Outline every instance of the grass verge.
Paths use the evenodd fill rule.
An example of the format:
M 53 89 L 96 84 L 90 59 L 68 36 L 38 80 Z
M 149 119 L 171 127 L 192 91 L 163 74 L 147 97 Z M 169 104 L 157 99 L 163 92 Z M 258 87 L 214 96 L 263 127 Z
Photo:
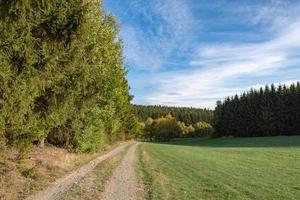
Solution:
M 106 152 L 88 154 L 86 153 L 71 153 L 64 149 L 55 147 L 47 144 L 44 148 L 35 147 L 31 153 L 21 160 L 18 159 L 19 153 L 14 149 L 6 150 L 6 158 L 0 158 L 0 199 L 10 200 L 23 199 L 33 194 L 46 188 L 49 184 L 71 172 L 74 170 L 79 168 L 98 156 Z M 108 151 L 116 146 L 117 145 L 108 147 Z
M 149 200 L 168 199 L 169 195 L 170 197 L 170 191 L 167 190 L 169 183 L 170 185 L 169 180 L 163 173 L 157 165 L 157 164 L 153 158 L 146 152 L 145 147 L 144 145 L 139 145 L 138 156 L 138 173 L 140 180 L 141 184 L 143 184 L 143 189 L 144 191 L 143 198 Z

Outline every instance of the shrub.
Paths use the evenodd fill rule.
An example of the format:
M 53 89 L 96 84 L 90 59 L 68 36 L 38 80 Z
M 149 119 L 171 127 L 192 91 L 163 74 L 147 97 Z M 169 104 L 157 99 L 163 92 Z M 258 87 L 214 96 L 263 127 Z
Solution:
M 192 135 L 195 130 L 195 128 L 191 125 L 187 125 L 183 122 L 180 122 L 179 120 L 178 124 L 181 130 L 181 134 L 183 137 L 187 137 L 191 135 Z
M 172 138 L 179 137 L 181 132 L 181 130 L 176 120 L 172 115 L 169 114 L 164 117 L 163 117 L 153 120 L 150 118 L 146 121 L 145 128 L 145 136 L 151 140 L 160 141 L 166 141 L 171 139 Z
M 195 129 L 194 135 L 196 136 L 211 137 L 212 137 L 214 132 L 214 130 L 211 124 L 204 122 L 198 122 L 194 125 Z
M 37 173 L 37 168 L 35 166 L 31 167 L 27 166 L 29 165 L 24 162 L 26 161 L 20 160 L 17 166 L 18 169 L 21 174 L 25 177 L 34 179 L 35 177 L 36 179 Z

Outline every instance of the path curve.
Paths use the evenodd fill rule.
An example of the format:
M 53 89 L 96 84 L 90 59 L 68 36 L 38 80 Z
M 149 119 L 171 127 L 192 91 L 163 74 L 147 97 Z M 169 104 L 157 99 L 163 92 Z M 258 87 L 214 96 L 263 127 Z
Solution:
M 107 184 L 105 188 L 105 192 L 102 194 L 102 198 L 100 199 L 109 200 L 135 200 L 139 199 L 139 194 L 141 194 L 141 188 L 139 187 L 136 168 L 137 166 L 137 158 L 136 151 L 138 143 L 134 144 L 134 146 L 133 144 L 125 155 L 119 166 L 118 166 L 110 180 Z
M 112 157 L 116 155 L 122 151 L 125 147 L 129 145 L 129 143 L 124 143 L 110 151 L 101 155 L 84 166 L 77 170 L 76 170 L 67 176 L 58 180 L 50 185 L 47 189 L 40 192 L 26 199 L 31 200 L 59 200 L 64 194 L 66 192 L 75 184 L 77 183 L 90 173 L 96 166 L 107 159 Z

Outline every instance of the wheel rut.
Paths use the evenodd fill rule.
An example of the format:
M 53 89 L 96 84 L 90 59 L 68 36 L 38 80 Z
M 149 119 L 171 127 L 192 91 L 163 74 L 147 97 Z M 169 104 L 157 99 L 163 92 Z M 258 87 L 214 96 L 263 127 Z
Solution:
M 110 200 L 134 200 L 141 199 L 140 195 L 142 190 L 138 182 L 137 173 L 137 149 L 138 143 L 136 143 L 131 146 L 121 162 L 121 163 L 117 168 L 113 174 L 113 175 L 106 185 L 105 190 L 102 195 L 103 196 L 99 199 Z

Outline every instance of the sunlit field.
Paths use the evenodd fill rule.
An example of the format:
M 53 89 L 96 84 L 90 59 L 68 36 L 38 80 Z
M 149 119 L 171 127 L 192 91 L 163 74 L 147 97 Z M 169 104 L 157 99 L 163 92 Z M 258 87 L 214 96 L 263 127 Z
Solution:
M 292 137 L 277 137 L 243 138 L 197 139 L 188 139 L 176 141 L 168 143 L 145 143 L 141 145 L 140 166 L 140 174 L 145 183 L 148 190 L 148 197 L 151 199 L 265 199 L 300 199 L 300 136 Z

